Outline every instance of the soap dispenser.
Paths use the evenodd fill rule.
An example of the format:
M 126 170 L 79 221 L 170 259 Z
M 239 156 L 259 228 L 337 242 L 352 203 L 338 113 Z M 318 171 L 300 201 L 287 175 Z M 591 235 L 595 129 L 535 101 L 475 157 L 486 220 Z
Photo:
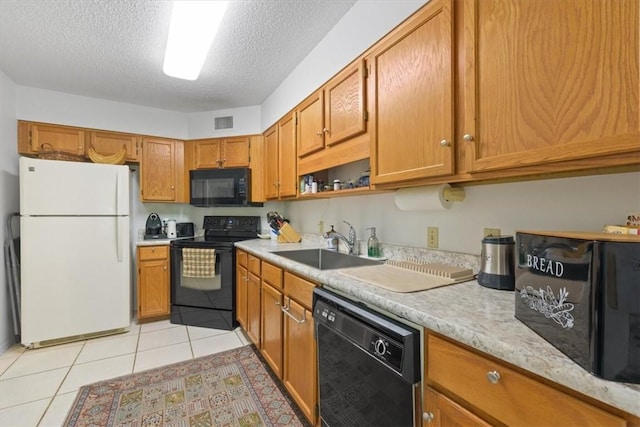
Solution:
M 370 227 L 372 228 L 367 228 L 367 230 L 371 230 L 371 234 L 368 240 L 367 245 L 367 253 L 369 257 L 373 257 L 377 258 L 380 256 L 379 245 L 378 239 L 376 235 L 376 231 L 375 227 Z

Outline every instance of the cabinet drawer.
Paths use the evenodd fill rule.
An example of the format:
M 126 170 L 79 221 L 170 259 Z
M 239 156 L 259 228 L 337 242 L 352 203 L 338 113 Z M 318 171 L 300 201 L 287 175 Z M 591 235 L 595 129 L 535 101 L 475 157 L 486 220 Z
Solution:
M 261 262 L 260 258 L 258 258 L 252 255 L 248 255 L 248 270 L 255 275 L 259 277 L 260 277 L 261 273 L 261 268 L 260 264 Z
M 138 260 L 140 261 L 158 259 L 164 259 L 168 258 L 169 251 L 169 247 L 166 245 L 160 245 L 158 246 L 152 246 L 138 247 Z
M 312 308 L 313 291 L 316 285 L 312 282 L 306 280 L 285 271 L 284 276 L 284 291 L 287 296 L 296 300 L 308 309 Z
M 430 380 L 507 425 L 578 425 L 623 426 L 627 424 L 624 420 L 514 370 L 503 364 L 461 347 L 450 342 L 432 335 L 428 335 L 427 348 L 427 375 Z
M 248 259 L 248 255 L 245 251 L 237 250 L 236 255 L 236 263 L 241 266 L 246 268 L 247 266 Z
M 262 280 L 266 282 L 272 286 L 278 289 L 282 289 L 282 269 L 266 262 L 262 260 Z

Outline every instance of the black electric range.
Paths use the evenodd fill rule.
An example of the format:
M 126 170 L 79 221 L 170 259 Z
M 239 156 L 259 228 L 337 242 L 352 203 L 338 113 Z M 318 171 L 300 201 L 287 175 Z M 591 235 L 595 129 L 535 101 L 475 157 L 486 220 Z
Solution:
M 203 224 L 204 236 L 175 240 L 170 243 L 171 255 L 171 323 L 227 330 L 234 330 L 238 325 L 235 312 L 235 242 L 257 238 L 260 228 L 260 216 L 205 216 Z M 195 272 L 189 267 L 194 261 L 192 257 L 204 254 L 204 258 L 198 258 L 196 262 L 205 263 Z M 204 251 L 185 251 L 185 249 L 204 249 Z

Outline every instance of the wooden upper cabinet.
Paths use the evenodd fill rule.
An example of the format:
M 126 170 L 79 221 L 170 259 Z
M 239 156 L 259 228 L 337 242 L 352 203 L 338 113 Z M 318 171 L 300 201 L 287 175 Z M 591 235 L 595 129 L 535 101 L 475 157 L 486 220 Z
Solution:
M 296 108 L 297 122 L 297 157 L 303 157 L 359 135 L 366 132 L 366 108 L 365 61 L 361 59 L 343 70 L 326 83 L 323 87 L 315 92 L 306 99 Z
M 265 131 L 264 136 L 265 162 L 265 199 L 275 199 L 287 197 L 296 197 L 298 185 L 296 170 L 296 136 L 295 113 L 291 113 L 286 115 L 278 122 Z
M 353 65 L 343 70 L 329 81 L 324 87 L 324 124 L 323 131 L 326 145 L 330 146 L 358 135 L 366 131 L 366 104 L 365 97 L 366 93 L 365 86 L 365 60 L 360 60 Z
M 640 138 L 640 85 L 639 81 L 640 57 L 640 3 L 636 0 L 601 1 L 568 0 L 558 1 L 536 0 L 465 0 L 464 5 L 464 113 L 463 140 L 459 141 L 471 150 L 468 168 L 475 172 L 594 157 L 638 150 Z
M 194 153 L 195 169 L 209 168 L 217 168 L 221 167 L 221 157 L 220 153 L 221 149 L 222 141 L 221 139 L 209 139 L 205 140 L 192 141 Z
M 86 133 L 84 129 L 62 126 L 21 122 L 19 126 L 23 128 L 19 131 L 20 136 L 25 135 L 26 139 L 21 145 L 19 141 L 20 153 L 38 153 L 44 151 L 63 151 L 69 153 L 80 155 L 85 155 Z
M 298 119 L 297 128 L 297 155 L 300 157 L 313 153 L 324 148 L 324 110 L 323 101 L 324 97 L 322 88 L 303 101 L 296 109 L 296 115 Z
M 264 193 L 266 199 L 277 199 L 279 195 L 278 187 L 279 183 L 279 165 L 278 161 L 279 157 L 278 152 L 278 126 L 276 123 L 264 132 L 264 152 L 265 170 Z
M 143 138 L 143 151 L 141 165 L 141 179 L 140 188 L 142 201 L 154 201 L 173 202 L 180 201 L 178 185 L 178 175 L 177 158 L 182 156 L 180 156 L 178 151 L 181 147 L 181 141 L 172 140 L 157 138 Z
M 250 141 L 248 136 L 236 137 L 224 138 L 221 148 L 222 166 L 225 167 L 249 167 L 250 161 Z
M 250 143 L 248 135 L 243 137 L 218 138 L 192 141 L 194 153 L 195 169 L 230 167 L 249 167 L 250 159 Z
M 296 197 L 298 188 L 298 181 L 296 163 L 296 135 L 295 114 L 291 113 L 278 122 L 278 147 L 279 197 Z
M 453 41 L 452 0 L 433 0 L 385 38 L 368 54 L 367 63 L 371 68 L 369 79 L 371 93 L 374 98 L 375 106 L 370 118 L 373 137 L 371 157 L 371 183 L 384 184 L 422 178 L 449 175 L 453 173 Z
M 99 153 L 105 155 L 113 154 L 120 151 L 124 145 L 126 149 L 127 154 L 126 161 L 136 162 L 139 161 L 139 137 L 135 135 L 109 132 L 95 131 L 90 131 L 90 145 Z

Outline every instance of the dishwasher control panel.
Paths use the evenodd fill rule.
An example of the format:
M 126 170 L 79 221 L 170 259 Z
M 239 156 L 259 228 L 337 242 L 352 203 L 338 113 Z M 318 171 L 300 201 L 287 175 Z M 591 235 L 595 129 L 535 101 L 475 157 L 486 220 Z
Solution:
M 316 301 L 314 312 L 314 319 L 318 322 L 324 324 L 344 336 L 372 356 L 381 361 L 396 371 L 402 374 L 403 366 L 404 346 L 389 335 L 383 333 L 374 322 L 368 322 L 364 319 L 355 316 L 341 307 L 335 307 L 326 303 L 325 301 Z

